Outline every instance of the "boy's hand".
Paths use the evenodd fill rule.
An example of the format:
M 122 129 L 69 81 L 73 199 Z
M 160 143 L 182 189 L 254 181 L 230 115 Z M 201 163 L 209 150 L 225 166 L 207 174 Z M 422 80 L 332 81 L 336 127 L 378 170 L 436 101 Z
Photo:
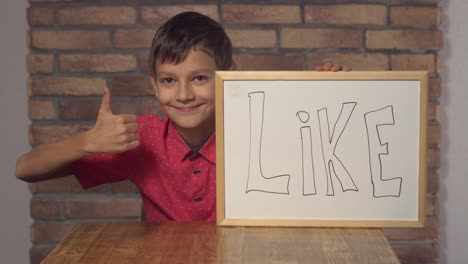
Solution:
M 111 110 L 111 97 L 109 88 L 105 87 L 104 89 L 104 93 L 98 114 L 96 123 L 94 127 L 88 131 L 86 137 L 85 150 L 90 153 L 120 153 L 137 147 L 139 143 L 138 138 L 138 127 L 136 115 L 124 114 L 118 115 L 114 115 Z
M 315 70 L 318 71 L 331 71 L 335 72 L 340 71 L 350 71 L 352 70 L 351 67 L 347 66 L 342 66 L 338 64 L 326 63 L 323 65 L 319 65 L 315 67 Z

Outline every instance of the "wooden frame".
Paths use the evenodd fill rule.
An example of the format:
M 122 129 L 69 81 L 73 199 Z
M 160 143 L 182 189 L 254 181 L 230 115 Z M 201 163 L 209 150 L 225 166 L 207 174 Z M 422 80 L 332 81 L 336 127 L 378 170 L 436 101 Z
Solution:
M 427 72 L 420 71 L 416 72 L 334 72 L 281 72 L 269 71 L 265 72 L 257 71 L 217 71 L 216 76 L 216 138 L 217 164 L 216 168 L 217 178 L 217 224 L 224 226 L 313 226 L 344 227 L 423 227 L 425 223 L 426 179 L 427 117 L 427 91 L 428 87 Z M 416 167 L 419 175 L 413 175 L 418 186 L 413 186 L 417 190 L 415 219 L 370 219 L 362 218 L 356 219 L 322 218 L 270 217 L 231 217 L 226 214 L 226 189 L 230 187 L 226 185 L 225 171 L 226 165 L 225 154 L 225 88 L 225 84 L 230 81 L 270 81 L 385 81 L 411 81 L 419 82 L 419 103 L 419 121 L 417 125 L 419 131 L 415 132 L 418 136 L 419 142 L 415 143 L 419 148 Z

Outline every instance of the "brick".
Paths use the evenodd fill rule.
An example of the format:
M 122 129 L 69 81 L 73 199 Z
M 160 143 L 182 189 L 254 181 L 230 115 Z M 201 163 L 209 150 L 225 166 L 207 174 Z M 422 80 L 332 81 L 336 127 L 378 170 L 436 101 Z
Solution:
M 237 29 L 227 29 L 226 32 L 231 40 L 233 47 L 238 48 L 272 48 L 276 46 L 276 32 L 273 30 Z
M 54 22 L 54 11 L 52 8 L 34 7 L 28 7 L 27 12 L 27 20 L 29 25 L 32 26 L 41 26 L 52 25 Z
M 437 125 L 432 125 L 428 126 L 427 131 L 427 141 L 429 145 L 440 144 L 441 134 L 441 132 L 440 125 L 436 124 Z
M 430 174 L 427 178 L 427 193 L 430 194 L 436 194 L 439 192 L 440 186 L 440 178 L 438 174 L 436 173 L 430 173 Z M 433 174 L 435 175 L 432 175 Z
M 260 5 L 238 4 L 227 4 L 222 7 L 224 22 L 232 24 L 280 24 L 301 23 L 300 7 L 297 5 Z
M 113 183 L 111 189 L 113 193 L 139 193 L 139 191 L 135 184 L 128 180 L 127 181 L 117 182 L 118 183 Z
M 427 117 L 428 121 L 440 121 L 439 106 L 439 104 L 434 102 L 429 102 L 428 104 Z
M 426 202 L 426 216 L 436 216 L 438 215 L 439 207 L 439 201 L 437 196 L 431 196 L 428 196 Z
M 436 7 L 427 7 L 405 6 L 395 6 L 391 7 L 390 11 L 391 25 L 404 25 L 415 26 L 419 25 L 424 26 L 435 26 L 440 25 L 440 9 Z
M 69 7 L 61 8 L 58 12 L 58 24 L 65 25 L 117 25 L 136 24 L 136 11 L 133 7 L 119 6 L 87 6 L 85 7 Z
M 350 4 L 352 5 L 306 5 L 304 9 L 305 23 L 321 24 L 342 25 L 386 25 L 386 6 L 382 5 Z
M 45 143 L 55 142 L 55 141 L 63 139 L 72 135 L 73 134 L 86 129 L 85 127 L 81 127 L 77 125 L 64 126 L 56 125 L 46 125 L 42 126 L 34 125 L 30 127 L 30 145 L 37 145 Z
M 28 54 L 27 59 L 27 69 L 29 73 L 52 73 L 53 71 L 54 64 L 53 59 L 53 55 L 49 54 Z
M 142 114 L 155 114 L 161 119 L 166 115 L 164 111 L 162 109 L 159 103 L 156 99 L 152 99 L 154 100 L 146 100 L 142 102 Z
M 315 66 L 319 65 L 323 65 L 326 63 L 333 63 L 338 64 L 344 66 L 350 66 L 354 70 L 388 70 L 388 56 L 385 54 L 372 53 L 374 54 L 365 53 L 361 54 L 357 53 L 310 53 L 308 56 L 308 70 L 314 70 Z
M 210 17 L 215 20 L 219 21 L 218 13 L 216 5 L 168 5 L 164 6 L 143 6 L 141 12 L 141 24 L 162 24 L 172 17 L 182 12 L 191 11 L 197 12 L 205 15 Z
M 440 263 L 440 249 L 439 242 L 436 242 L 433 244 L 434 248 L 434 263 Z
M 60 67 L 61 71 L 66 72 L 124 72 L 135 71 L 137 68 L 137 63 L 136 59 L 134 55 L 116 54 L 63 54 L 59 56 Z
M 404 70 L 402 71 L 419 70 L 427 71 L 430 73 L 435 72 L 436 68 L 435 61 L 435 56 L 432 54 L 399 54 L 397 55 L 392 55 L 391 58 L 392 69 L 395 70 Z
M 65 202 L 65 216 L 69 218 L 87 218 L 91 217 L 93 218 L 116 217 L 140 217 L 142 203 L 140 198 L 112 197 L 93 198 L 91 197 L 84 197 L 82 198 L 77 198 L 69 200 Z
M 149 52 L 142 52 L 138 54 L 138 56 L 140 63 L 140 68 L 142 72 L 146 75 L 149 75 L 148 66 L 148 60 Z
M 48 244 L 44 245 L 40 244 L 36 244 L 34 245 L 33 245 L 29 252 L 30 254 L 30 263 L 33 264 L 40 264 L 48 255 L 48 254 L 52 252 L 56 245 L 54 244 Z
M 69 176 L 33 183 L 31 183 L 29 188 L 32 193 L 67 193 L 88 192 L 104 192 L 109 190 L 109 185 L 102 185 L 91 188 L 85 191 L 78 182 L 74 176 Z
M 436 72 L 438 73 L 442 73 L 442 69 L 443 61 L 440 54 L 437 54 L 436 57 Z
M 68 100 L 59 103 L 59 118 L 63 120 L 96 120 L 97 114 L 100 106 L 101 100 L 74 100 L 72 101 Z
M 62 240 L 71 230 L 73 226 L 73 224 L 58 223 L 54 224 L 50 223 L 51 224 L 42 224 L 34 223 L 31 227 L 31 241 L 37 243 L 45 243 L 58 242 Z
M 61 208 L 60 204 L 57 200 L 45 198 L 32 197 L 30 208 L 31 210 L 31 214 L 32 218 L 36 219 L 51 220 L 61 219 L 62 218 L 61 213 Z
M 303 0 L 299 2 L 302 2 L 316 4 L 323 4 L 327 3 L 334 4 L 355 3 L 384 3 L 388 1 L 386 0 Z
M 316 29 L 294 28 L 286 28 L 281 30 L 281 47 L 286 48 L 360 48 L 362 45 L 362 31 L 353 29 Z
M 439 235 L 439 229 L 440 223 L 436 219 L 432 219 L 427 221 L 426 220 L 426 224 L 424 228 L 382 228 L 382 230 L 389 240 L 425 240 L 438 239 Z
M 366 33 L 366 47 L 372 49 L 438 49 L 442 48 L 442 33 L 437 30 L 413 30 L 410 29 L 406 30 L 368 30 Z
M 300 54 L 234 54 L 234 60 L 236 64 L 236 69 L 239 70 L 304 70 L 304 55 Z
M 389 2 L 392 4 L 402 4 L 400 3 L 409 4 L 420 4 L 437 3 L 441 1 L 439 0 L 390 0 Z
M 74 100 L 72 101 L 68 100 L 59 103 L 59 115 L 60 119 L 65 120 L 83 120 L 92 121 L 96 120 L 101 102 L 100 100 Z M 136 114 L 137 111 L 135 102 L 122 102 L 113 100 L 111 106 L 113 114 Z
M 33 120 L 48 120 L 53 119 L 55 118 L 55 114 L 54 105 L 52 101 L 44 101 L 40 100 L 42 101 L 29 101 L 28 108 L 28 114 L 30 119 Z
M 128 30 L 117 30 L 114 37 L 115 41 L 115 48 L 150 48 L 155 31 L 154 29 L 130 29 Z
M 109 31 L 97 30 L 41 30 L 34 30 L 30 32 L 31 48 L 44 49 L 88 49 L 111 48 L 110 35 Z
M 428 92 L 429 96 L 441 96 L 441 79 L 439 78 L 429 78 L 428 88 Z
M 135 101 L 118 101 L 114 100 L 111 107 L 113 113 L 116 114 L 132 114 L 136 115 L 138 111 L 137 110 L 137 102 Z
M 416 244 L 410 243 L 412 244 L 395 244 L 391 246 L 402 264 L 419 263 L 434 263 L 436 255 L 435 249 L 434 245 L 430 244 Z
M 428 168 L 431 169 L 435 169 L 435 170 L 440 168 L 440 150 L 437 148 L 429 148 L 427 152 L 427 158 Z
M 150 95 L 154 95 L 154 91 L 149 76 L 120 76 L 112 78 L 112 95 L 123 96 L 133 96 Z
M 67 2 L 72 4 L 75 3 L 90 3 L 94 2 L 99 3 L 126 3 L 131 2 L 133 1 L 125 0 L 29 0 L 29 2 L 45 3 L 48 2 L 50 3 L 55 2 Z M 157 2 L 153 1 L 142 1 L 145 2 L 155 3 L 157 4 L 162 3 L 172 4 L 193 3 L 199 2 L 210 3 L 215 3 L 218 1 L 216 0 L 158 0 Z M 375 1 L 383 1 L 381 0 L 372 0 Z M 367 0 L 359 0 L 362 1 L 369 1 Z M 329 1 L 333 1 L 335 0 L 331 0 Z
M 67 95 L 78 96 L 101 95 L 103 94 L 103 89 L 106 85 L 105 79 L 101 78 L 93 78 L 71 77 L 47 77 L 43 78 L 29 78 L 28 85 L 29 93 L 31 96 L 52 95 Z

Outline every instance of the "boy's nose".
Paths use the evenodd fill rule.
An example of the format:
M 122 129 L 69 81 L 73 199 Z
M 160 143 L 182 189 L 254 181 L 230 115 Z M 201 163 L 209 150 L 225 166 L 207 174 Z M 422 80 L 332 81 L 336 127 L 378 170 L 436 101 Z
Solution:
M 191 84 L 183 84 L 179 87 L 177 95 L 177 100 L 182 102 L 189 101 L 193 100 L 195 97 L 191 86 L 189 85 Z

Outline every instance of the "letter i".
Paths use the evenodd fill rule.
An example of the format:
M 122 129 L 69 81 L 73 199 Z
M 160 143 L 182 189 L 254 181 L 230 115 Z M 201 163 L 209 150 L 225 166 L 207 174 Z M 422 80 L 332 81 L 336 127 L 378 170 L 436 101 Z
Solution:
M 316 189 L 314 168 L 313 164 L 312 143 L 311 130 L 310 126 L 302 126 L 300 129 L 301 134 L 302 150 L 302 163 L 303 185 L 303 196 L 310 195 L 316 195 L 317 193 Z M 299 111 L 296 115 L 301 122 L 305 124 L 309 120 L 310 116 L 306 111 Z

